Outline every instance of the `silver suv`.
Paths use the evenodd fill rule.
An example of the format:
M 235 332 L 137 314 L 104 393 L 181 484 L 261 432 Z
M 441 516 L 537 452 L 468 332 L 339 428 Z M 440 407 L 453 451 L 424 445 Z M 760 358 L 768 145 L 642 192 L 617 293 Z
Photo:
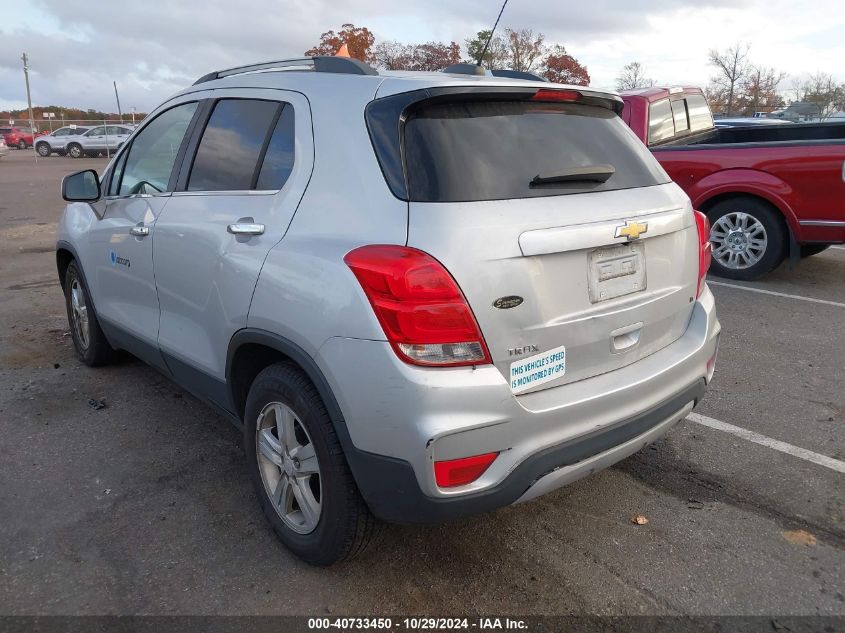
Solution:
M 379 522 L 436 523 L 526 501 L 615 463 L 661 436 L 695 407 L 712 376 L 720 328 L 705 277 L 710 258 L 707 223 L 618 116 L 623 104 L 615 94 L 506 76 L 485 75 L 463 65 L 438 73 L 381 73 L 347 58 L 317 57 L 231 69 L 206 75 L 151 114 L 100 175 L 90 170 L 67 176 L 62 186 L 68 204 L 58 228 L 57 262 L 76 351 L 89 366 L 108 363 L 121 348 L 149 363 L 243 428 L 244 448 L 261 507 L 282 541 L 304 560 L 323 566 L 355 554 L 378 532 Z
M 79 158 L 85 156 L 95 156 L 99 154 L 117 150 L 121 147 L 133 132 L 133 128 L 127 125 L 101 125 L 89 129 L 66 144 L 66 153 L 73 158 Z
M 87 132 L 91 128 L 86 126 L 69 125 L 57 129 L 49 134 L 38 137 L 35 142 L 35 148 L 38 154 L 43 157 L 49 156 L 54 152 L 60 155 L 65 155 L 68 143 L 74 140 L 79 140 L 75 138 Z

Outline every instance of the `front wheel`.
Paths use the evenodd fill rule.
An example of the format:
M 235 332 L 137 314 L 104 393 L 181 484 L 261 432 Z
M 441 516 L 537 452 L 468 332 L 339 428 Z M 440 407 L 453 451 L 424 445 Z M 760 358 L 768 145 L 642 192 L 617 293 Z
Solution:
M 18 148 L 21 150 L 23 150 L 27 149 L 27 145 L 25 141 L 24 140 L 20 140 L 18 144 Z
M 711 226 L 710 241 L 712 245 L 712 258 L 711 273 L 722 277 L 740 280 L 753 280 L 771 271 L 781 263 L 786 253 L 786 230 L 779 213 L 766 202 L 752 197 L 739 196 L 726 199 L 714 205 L 707 213 Z
M 43 157 L 48 157 L 51 152 L 50 146 L 45 142 L 36 144 L 36 150 L 39 155 Z
M 306 375 L 293 364 L 279 363 L 266 368 L 257 376 L 250 389 L 245 409 L 244 446 L 249 468 L 262 509 L 280 540 L 295 554 L 310 564 L 326 566 L 361 553 L 379 532 L 379 524 L 369 511 L 357 489 L 330 418 L 319 394 Z
M 83 157 L 83 151 L 81 146 L 77 143 L 70 143 L 67 148 L 67 154 L 71 157 L 75 159 Z

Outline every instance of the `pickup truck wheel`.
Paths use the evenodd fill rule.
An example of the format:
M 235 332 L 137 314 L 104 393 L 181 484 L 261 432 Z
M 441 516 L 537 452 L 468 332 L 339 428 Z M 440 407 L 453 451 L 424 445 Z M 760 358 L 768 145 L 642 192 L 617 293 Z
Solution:
M 295 554 L 310 564 L 327 566 L 359 554 L 373 541 L 380 531 L 380 524 L 371 514 L 356 487 L 331 420 L 316 388 L 299 368 L 289 363 L 279 363 L 268 367 L 258 374 L 249 391 L 245 409 L 244 446 L 250 472 L 262 509 L 280 540 Z
M 707 213 L 711 226 L 710 240 L 713 248 L 711 272 L 718 276 L 740 280 L 753 280 L 771 271 L 782 262 L 786 249 L 786 232 L 778 212 L 763 201 L 748 197 L 733 197 L 715 204 Z
M 800 256 L 802 259 L 816 255 L 828 249 L 830 245 L 828 244 L 807 244 L 800 247 Z
M 51 152 L 50 146 L 45 141 L 40 143 L 36 144 L 36 150 L 39 155 L 43 157 L 48 157 Z
M 27 145 L 25 141 L 24 140 L 20 140 L 18 144 L 18 149 L 23 150 L 27 149 Z
M 72 143 L 67 146 L 67 153 L 70 157 L 75 158 L 82 158 L 83 154 L 82 146 L 77 143 Z
M 83 279 L 75 262 L 71 262 L 65 274 L 64 287 L 69 326 L 75 350 L 80 360 L 89 366 L 98 366 L 108 364 L 114 360 L 116 353 L 111 347 L 101 329 L 96 316 L 91 306 L 90 298 Z

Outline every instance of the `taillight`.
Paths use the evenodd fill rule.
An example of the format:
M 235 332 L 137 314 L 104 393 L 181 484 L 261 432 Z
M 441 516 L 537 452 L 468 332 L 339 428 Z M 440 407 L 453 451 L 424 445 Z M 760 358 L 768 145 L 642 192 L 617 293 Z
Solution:
M 438 487 L 445 488 L 463 485 L 473 482 L 482 475 L 497 457 L 499 453 L 495 452 L 445 461 L 434 462 L 435 479 Z
M 530 99 L 534 101 L 559 102 L 575 102 L 581 99 L 582 95 L 579 91 L 569 90 L 543 89 L 539 89 Z
M 704 288 L 705 278 L 711 264 L 712 256 L 712 246 L 710 242 L 710 222 L 706 215 L 696 210 L 694 212 L 699 240 L 699 273 L 696 293 L 696 297 L 699 297 Z
M 457 366 L 486 364 L 492 361 L 477 323 L 459 287 L 442 264 L 426 253 L 409 247 L 390 245 L 370 245 L 355 249 L 345 256 L 344 260 L 356 276 L 369 300 L 388 340 L 400 358 L 408 363 L 427 366 Z

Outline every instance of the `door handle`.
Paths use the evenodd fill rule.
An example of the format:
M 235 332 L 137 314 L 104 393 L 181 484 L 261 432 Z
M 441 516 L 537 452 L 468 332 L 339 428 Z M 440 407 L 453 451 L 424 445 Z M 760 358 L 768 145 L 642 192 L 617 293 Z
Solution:
M 251 236 L 264 234 L 265 226 L 266 225 L 252 222 L 239 222 L 237 223 L 229 224 L 227 228 L 228 232 L 234 235 L 242 235 Z
M 130 229 L 130 234 L 137 237 L 144 237 L 149 235 L 150 229 L 144 226 L 135 226 Z

